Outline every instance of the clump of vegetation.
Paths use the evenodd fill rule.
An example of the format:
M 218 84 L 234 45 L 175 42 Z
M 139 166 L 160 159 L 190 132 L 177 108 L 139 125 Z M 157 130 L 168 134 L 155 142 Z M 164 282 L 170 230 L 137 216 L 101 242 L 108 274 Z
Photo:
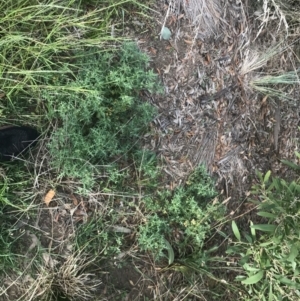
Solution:
M 142 101 L 139 97 L 141 90 L 146 89 L 153 92 L 159 89 L 157 77 L 153 72 L 146 69 L 150 58 L 139 50 L 135 43 L 124 43 L 121 48 L 115 51 L 100 52 L 96 49 L 90 49 L 76 55 L 76 64 L 79 68 L 74 80 L 66 79 L 65 90 L 59 93 L 45 93 L 44 97 L 50 102 L 55 109 L 50 117 L 60 120 L 61 126 L 54 132 L 49 146 L 52 157 L 52 165 L 59 169 L 61 176 L 80 178 L 87 188 L 92 186 L 94 165 L 109 164 L 115 156 L 126 156 L 137 148 L 140 137 L 154 116 L 155 110 L 150 104 Z M 65 81 L 65 78 L 61 78 L 60 83 Z
M 1 30 L 0 61 L 0 99 L 0 122 L 5 125 L 11 117 L 17 123 L 42 127 L 49 123 L 46 112 L 51 108 L 51 104 L 41 95 L 47 90 L 58 92 L 65 89 L 65 83 L 56 81 L 55 78 L 71 77 L 74 70 L 73 58 L 75 51 L 82 51 L 89 47 L 96 47 L 101 51 L 105 45 L 105 50 L 114 48 L 113 44 L 121 40 L 116 37 L 112 36 L 112 20 L 118 16 L 122 10 L 123 18 L 129 8 L 145 7 L 134 0 L 124 1 L 114 0 L 94 1 L 52 0 L 43 2 L 35 0 L 30 2 L 26 0 L 13 1 L 9 0 L 0 3 L 0 26 Z M 118 23 L 113 28 L 116 34 L 118 30 Z
M 51 123 L 46 135 L 52 134 L 51 139 L 42 139 L 35 165 L 31 160 L 4 165 L 6 176 L 0 175 L 0 249 L 1 291 L 11 299 L 10 289 L 19 286 L 21 295 L 18 300 L 50 300 L 67 298 L 71 300 L 92 300 L 101 281 L 92 275 L 91 269 L 102 270 L 104 260 L 108 262 L 122 250 L 121 256 L 129 253 L 128 248 L 137 233 L 139 248 L 151 252 L 160 260 L 167 255 L 169 264 L 180 263 L 171 267 L 178 271 L 191 270 L 197 272 L 190 278 L 184 272 L 185 282 L 174 282 L 174 291 L 182 291 L 173 298 L 164 295 L 165 299 L 205 299 L 197 285 L 204 279 L 203 273 L 222 284 L 221 294 L 214 289 L 215 296 L 206 299 L 220 300 L 231 287 L 240 289 L 230 278 L 214 279 L 212 263 L 218 257 L 210 257 L 215 248 L 207 249 L 207 242 L 215 233 L 215 221 L 223 220 L 224 207 L 217 200 L 213 182 L 203 167 L 197 168 L 183 187 L 168 191 L 160 186 L 159 165 L 155 154 L 139 148 L 139 141 L 155 113 L 154 108 L 142 101 L 140 95 L 142 90 L 160 91 L 156 76 L 148 68 L 149 58 L 140 52 L 135 43 L 125 43 L 119 49 L 120 40 L 116 36 L 119 26 L 125 26 L 124 15 L 128 7 L 141 8 L 147 6 L 134 0 L 93 0 L 89 1 L 59 0 L 40 1 L 10 0 L 0 2 L 1 53 L 0 58 L 0 123 L 34 124 L 41 128 Z M 298 300 L 300 287 L 299 270 L 299 179 L 292 181 L 271 178 L 269 173 L 264 177 L 260 175 L 261 183 L 253 189 L 259 210 L 258 214 L 267 222 L 251 226 L 250 233 L 243 233 L 234 221 L 232 227 L 236 240 L 228 251 L 229 261 L 234 262 L 238 258 L 240 267 L 233 267 L 241 275 L 237 278 L 245 288 L 238 298 L 242 300 Z M 278 90 L 282 85 L 299 83 L 299 70 L 262 77 L 255 77 L 250 73 L 263 67 L 272 56 L 281 52 L 276 46 L 260 56 L 251 51 L 241 62 L 240 74 L 251 90 L 283 99 L 291 99 L 289 95 Z M 49 238 L 50 228 L 43 229 L 44 220 L 36 228 L 39 209 L 44 209 L 43 196 L 49 186 L 58 186 L 57 173 L 62 177 L 78 178 L 78 183 L 63 181 L 63 196 L 57 197 L 57 206 L 66 208 L 50 218 L 55 223 L 72 224 L 72 236 L 61 238 L 61 251 L 66 243 L 68 252 L 58 254 L 43 238 Z M 255 8 L 258 12 L 262 5 L 259 34 L 272 19 L 287 29 L 287 20 L 294 29 L 293 35 L 298 37 L 299 18 L 293 8 L 299 0 L 283 2 L 278 0 L 261 0 Z M 77 201 L 70 204 L 71 195 L 83 183 L 84 191 L 93 190 L 91 201 L 80 197 L 80 201 L 87 205 L 86 219 L 78 220 L 74 228 L 72 219 L 76 214 Z M 28 247 L 19 236 L 22 232 L 13 227 L 18 219 L 22 225 L 24 216 L 33 218 L 28 220 L 29 234 L 36 232 L 37 255 L 28 253 Z M 222 257 L 215 270 L 229 270 Z M 13 276 L 12 269 L 17 276 L 10 284 L 3 278 Z M 143 13 L 133 8 L 132 18 Z M 56 213 L 57 208 L 47 207 L 47 212 Z M 155 294 L 159 297 L 158 286 L 155 282 Z M 218 1 L 199 1 L 207 5 Z M 130 251 L 138 247 L 130 245 Z M 290 163 L 291 168 L 300 169 Z M 141 222 L 141 211 L 145 215 Z
M 76 5 L 73 0 L 58 1 L 54 0 L 42 3 L 33 0 L 30 4 L 25 0 L 19 1 L 9 1 L 1 2 L 0 6 L 1 16 L 0 22 L 2 41 L 0 46 L 1 52 L 0 60 L 1 70 L 1 89 L 12 102 L 12 105 L 20 106 L 19 102 L 12 101 L 13 96 L 19 98 L 27 94 L 29 97 L 37 96 L 39 92 L 39 88 L 45 88 L 44 77 L 49 75 L 49 73 L 56 74 L 63 64 L 65 59 L 61 60 L 56 56 L 79 48 L 92 43 L 96 43 L 96 39 L 87 39 L 92 35 L 99 35 L 99 44 L 101 43 L 100 36 L 104 38 L 107 24 L 99 19 L 97 10 L 93 11 L 87 15 L 79 1 Z M 98 29 L 90 25 L 98 21 Z
M 174 250 L 179 259 L 188 256 L 198 256 L 202 249 L 205 240 L 209 234 L 213 227 L 213 222 L 224 213 L 224 208 L 217 202 L 212 202 L 212 199 L 217 195 L 214 186 L 214 182 L 207 173 L 204 167 L 200 165 L 189 178 L 185 186 L 177 188 L 173 193 L 166 191 L 159 193 L 156 198 L 146 198 L 144 202 L 147 209 L 146 223 L 140 226 L 138 242 L 141 248 L 152 252 L 159 258 L 165 256 L 163 251 L 168 250 L 169 264 L 174 260 L 172 258 Z
M 1 50 L 0 63 L 1 85 L 0 118 L 2 124 L 10 123 L 10 117 L 16 124 L 48 125 L 50 120 L 57 126 L 49 147 L 52 155 L 48 162 L 58 169 L 62 176 L 79 177 L 88 188 L 93 185 L 93 172 L 99 172 L 99 164 L 109 164 L 118 156 L 137 156 L 138 141 L 155 113 L 154 108 L 140 100 L 140 92 L 144 89 L 155 91 L 160 89 L 157 83 L 157 78 L 152 71 L 148 71 L 148 57 L 140 52 L 135 43 L 126 43 L 119 49 L 114 45 L 121 42 L 112 35 L 112 21 L 121 8 L 123 18 L 128 6 L 136 8 L 141 6 L 135 1 L 122 1 L 116 0 L 92 1 L 52 0 L 47 2 L 20 0 L 0 3 Z M 16 162 L 5 166 L 6 178 L 1 181 L 0 190 L 0 204 L 1 228 L 0 247 L 1 251 L 0 266 L 3 274 L 10 275 L 10 266 L 21 276 L 20 269 L 31 272 L 33 266 L 26 263 L 26 268 L 18 261 L 24 254 L 18 249 L 19 239 L 12 235 L 14 222 L 25 212 L 28 217 L 39 218 L 33 205 L 37 198 L 38 206 L 44 207 L 41 198 L 49 182 L 55 182 L 56 173 L 49 173 L 48 164 L 42 164 L 47 171 L 43 173 L 38 163 L 34 166 L 31 159 L 26 162 Z M 28 300 L 32 298 L 48 299 L 44 296 L 54 294 L 56 290 L 74 301 L 87 294 L 83 286 L 89 290 L 90 276 L 84 273 L 86 256 L 80 256 L 72 261 L 67 261 L 53 270 L 43 261 L 36 286 L 42 288 L 37 292 L 27 287 Z M 100 221 L 93 219 L 78 230 L 78 247 L 87 251 L 101 257 L 100 253 L 116 254 L 121 243 L 120 238 L 109 231 L 107 226 L 114 223 L 114 217 L 108 213 Z M 105 169 L 105 183 L 96 189 L 119 190 L 126 173 L 119 172 L 119 167 L 111 165 Z M 2 287 L 5 275 L 1 275 L 1 290 L 5 293 L 9 290 Z M 38 183 L 38 192 L 33 186 L 33 174 Z M 42 138 L 40 148 L 44 152 L 46 148 L 42 144 Z M 83 236 L 80 230 L 87 230 Z M 47 175 L 42 180 L 41 174 Z M 113 29 L 117 31 L 118 24 Z M 35 265 L 37 259 L 32 259 Z M 78 287 L 82 283 L 82 290 Z
M 40 261 L 35 257 L 35 264 L 32 268 L 33 271 L 31 275 L 20 275 L 13 281 L 14 300 L 28 300 L 32 301 L 41 300 L 49 301 L 58 300 L 67 300 L 72 301 L 83 300 L 93 300 L 96 290 L 100 288 L 101 283 L 101 279 L 97 279 L 94 274 L 86 271 L 88 269 L 94 264 L 94 259 L 83 253 L 77 252 L 74 251 L 63 260 L 55 255 L 44 252 Z
M 123 242 L 123 235 L 119 233 L 119 234 L 113 231 L 113 226 L 114 222 L 118 220 L 118 214 L 111 210 L 107 210 L 110 212 L 105 212 L 105 219 L 101 218 L 100 214 L 95 214 L 92 219 L 85 224 L 81 225 L 78 229 L 76 233 L 76 245 L 78 250 L 83 250 L 97 259 L 101 253 L 101 259 L 105 260 L 108 257 L 114 256 L 120 252 Z
M 267 223 L 251 225 L 251 231 L 242 235 L 236 223 L 233 220 L 232 225 L 233 232 L 237 241 L 233 242 L 227 253 L 231 255 L 240 255 L 239 264 L 243 270 L 245 275 L 236 277 L 245 287 L 249 294 L 248 300 L 299 300 L 300 279 L 299 272 L 299 267 L 300 263 L 299 256 L 299 228 L 300 218 L 299 214 L 300 206 L 300 185 L 299 180 L 287 181 L 280 178 L 270 177 L 271 173 L 267 172 L 265 176 L 258 174 L 260 180 L 260 184 L 254 186 L 253 195 L 260 200 L 255 202 L 259 210 L 257 214 L 265 219 Z M 299 166 L 289 163 L 290 166 L 296 166 L 299 171 Z M 299 159 L 300 154 L 297 154 Z

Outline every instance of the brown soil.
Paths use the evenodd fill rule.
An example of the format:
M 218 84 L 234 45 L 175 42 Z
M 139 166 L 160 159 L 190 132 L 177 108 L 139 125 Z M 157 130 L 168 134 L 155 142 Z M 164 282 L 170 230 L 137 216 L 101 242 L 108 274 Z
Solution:
M 107 300 L 117 300 L 115 301 L 129 300 L 127 301 L 136 300 L 153 300 L 153 289 L 155 286 L 155 281 L 148 276 L 146 279 L 144 273 L 146 269 L 147 274 L 149 274 L 149 270 L 144 263 L 140 262 L 125 262 L 123 263 L 118 263 L 119 266 L 114 266 L 110 265 L 105 273 L 101 278 L 103 281 L 103 288 L 100 293 L 101 298 L 107 298 Z

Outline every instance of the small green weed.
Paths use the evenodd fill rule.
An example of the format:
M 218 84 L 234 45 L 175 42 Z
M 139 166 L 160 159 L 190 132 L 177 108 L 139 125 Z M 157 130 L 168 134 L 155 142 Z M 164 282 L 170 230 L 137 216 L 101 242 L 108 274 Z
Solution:
M 299 274 L 299 256 L 300 244 L 299 240 L 300 224 L 300 185 L 299 180 L 289 182 L 279 178 L 270 178 L 270 171 L 263 177 L 259 172 L 260 184 L 253 187 L 253 195 L 259 198 L 259 201 L 255 201 L 259 210 L 257 214 L 265 219 L 268 223 L 262 224 L 251 225 L 251 229 L 250 234 L 246 233 L 242 235 L 236 223 L 232 221 L 232 227 L 236 240 L 228 250 L 227 253 L 231 255 L 237 253 L 240 257 L 239 264 L 244 271 L 245 275 L 236 277 L 245 287 L 249 294 L 249 298 L 242 300 L 266 300 L 270 301 L 285 300 L 299 300 L 300 279 Z M 257 235 L 257 231 L 260 231 L 260 236 Z
M 138 150 L 133 154 L 134 166 L 121 170 L 117 168 L 111 167 L 107 169 L 107 177 L 100 184 L 102 190 L 105 194 L 105 207 L 103 203 L 101 212 L 95 211 L 94 215 L 87 223 L 82 225 L 77 229 L 76 236 L 77 248 L 80 250 L 84 249 L 87 252 L 96 256 L 101 260 L 114 256 L 120 252 L 126 243 L 124 240 L 124 233 L 129 233 L 116 230 L 115 225 L 119 226 L 123 224 L 130 214 L 130 207 L 134 208 L 136 205 L 132 198 L 138 198 L 141 191 L 151 194 L 157 187 L 158 170 L 157 163 L 157 159 L 154 153 L 147 151 Z M 124 213 L 119 206 L 120 200 L 126 205 Z M 112 209 L 116 205 L 118 206 L 117 210 Z
M 159 88 L 156 75 L 151 71 L 146 70 L 149 58 L 138 49 L 135 43 L 125 43 L 119 50 L 114 52 L 98 53 L 95 49 L 91 49 L 77 55 L 76 65 L 80 66 L 75 80 L 66 83 L 66 89 L 74 90 L 71 92 L 55 94 L 51 93 L 45 93 L 44 97 L 52 103 L 54 110 L 51 118 L 58 118 L 63 125 L 54 132 L 49 146 L 52 157 L 52 165 L 58 169 L 61 175 L 81 179 L 86 189 L 91 188 L 93 181 L 93 174 L 97 169 L 96 165 L 110 163 L 116 155 L 126 157 L 130 151 L 136 150 L 140 136 L 154 116 L 155 112 L 154 108 L 139 99 L 139 94 L 142 89 L 146 89 L 152 92 Z
M 119 253 L 123 242 L 123 236 L 113 231 L 112 225 L 114 224 L 114 219 L 118 218 L 117 217 L 117 213 L 111 210 L 103 216 L 95 214 L 91 220 L 84 224 L 79 227 L 76 232 L 76 239 L 77 247 L 79 251 L 83 250 L 89 254 L 100 260 L 104 260 L 109 257 L 110 258 Z
M 156 258 L 164 257 L 164 252 L 167 248 L 169 255 L 172 255 L 171 247 L 179 258 L 183 258 L 186 256 L 199 256 L 202 250 L 204 242 L 211 230 L 213 221 L 217 219 L 224 211 L 219 204 L 212 203 L 212 199 L 216 194 L 213 181 L 206 172 L 204 167 L 200 165 L 189 178 L 185 186 L 177 188 L 173 193 L 166 191 L 157 194 L 157 198 L 151 197 L 146 197 L 144 201 L 148 213 L 146 223 L 140 227 L 138 241 L 141 249 L 150 251 L 156 254 Z
M 159 169 L 156 154 L 148 150 L 137 150 L 133 155 L 133 159 L 136 170 L 136 183 L 139 190 L 143 190 L 144 194 L 154 193 L 158 187 L 159 177 Z

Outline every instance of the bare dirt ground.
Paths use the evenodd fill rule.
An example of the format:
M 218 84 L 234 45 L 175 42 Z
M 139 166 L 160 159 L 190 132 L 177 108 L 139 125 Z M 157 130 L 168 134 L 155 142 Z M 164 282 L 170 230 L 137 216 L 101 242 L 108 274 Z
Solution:
M 251 177 L 256 169 L 263 171 L 271 170 L 276 175 L 279 169 L 281 175 L 283 171 L 278 159 L 292 157 L 298 138 L 299 110 L 297 104 L 298 92 L 294 90 L 286 91 L 295 101 L 287 102 L 266 98 L 249 88 L 250 76 L 256 76 L 242 70 L 251 52 L 264 51 L 274 46 L 283 38 L 279 33 L 276 37 L 268 30 L 263 31 L 254 42 L 260 23 L 253 18 L 254 8 L 247 7 L 247 3 L 236 5 L 234 1 L 224 1 L 221 6 L 218 25 L 214 33 L 198 28 L 193 28 L 191 21 L 183 11 L 172 14 L 167 18 L 166 26 L 173 32 L 170 42 L 145 36 L 138 39 L 141 48 L 151 56 L 153 68 L 160 74 L 166 90 L 166 95 L 151 100 L 159 110 L 159 116 L 154 122 L 153 128 L 156 133 L 150 142 L 152 149 L 157 151 L 166 164 L 165 172 L 170 176 L 170 188 L 180 183 L 193 168 L 199 164 L 205 164 L 212 174 L 217 174 L 219 182 L 227 195 L 237 199 L 244 195 L 251 183 Z M 293 68 L 290 49 L 286 49 L 280 56 L 273 58 L 268 65 L 258 69 L 259 72 L 287 71 Z M 159 34 L 167 7 L 159 0 L 157 8 L 161 13 L 156 30 Z M 279 133 L 274 134 L 276 127 L 280 127 Z M 245 8 L 250 10 L 246 16 Z
M 299 52 L 299 43 L 288 48 L 289 40 L 285 39 L 278 54 L 264 66 L 252 71 L 250 61 L 256 52 L 264 53 L 284 39 L 282 31 L 277 31 L 278 22 L 276 18 L 257 35 L 262 22 L 254 16 L 258 7 L 252 7 L 250 1 L 221 1 L 219 6 L 212 5 L 214 18 L 207 23 L 193 23 L 191 8 L 187 6 L 188 1 L 173 1 L 173 6 L 168 6 L 168 2 L 159 0 L 152 8 L 153 17 L 150 21 L 133 12 L 131 22 L 125 30 L 126 35 L 135 39 L 141 49 L 151 57 L 151 66 L 159 75 L 165 88 L 165 94 L 159 96 L 143 95 L 144 101 L 149 101 L 158 108 L 159 114 L 151 126 L 152 132 L 144 138 L 145 147 L 156 152 L 164 164 L 165 187 L 172 189 L 181 184 L 195 167 L 200 164 L 205 164 L 211 173 L 217 180 L 218 189 L 224 196 L 231 198 L 228 204 L 228 211 L 238 215 L 248 210 L 247 206 L 241 206 L 242 200 L 248 193 L 255 179 L 255 170 L 266 171 L 271 170 L 273 175 L 288 176 L 286 169 L 281 163 L 280 159 L 294 160 L 294 151 L 298 150 L 300 111 L 297 101 L 300 97 L 299 89 L 279 87 L 294 100 L 288 101 L 266 97 L 255 92 L 251 87 L 251 80 L 257 76 L 258 72 L 268 74 L 279 71 L 290 71 L 298 64 L 294 54 Z M 130 260 L 117 260 L 113 263 L 108 263 L 99 274 L 103 283 L 98 289 L 98 297 L 94 300 L 153 300 L 160 294 L 159 300 L 183 300 L 186 296 L 186 292 L 176 295 L 168 294 L 164 299 L 164 292 L 169 291 L 169 286 L 184 282 L 183 278 L 170 271 L 162 273 L 147 256 L 135 258 L 136 250 L 130 250 Z M 63 244 L 73 232 L 65 232 L 71 219 L 76 219 L 74 198 L 69 194 L 64 201 L 65 207 L 55 214 L 49 210 L 42 213 L 37 221 L 31 221 L 31 227 L 37 226 L 43 234 L 39 240 L 45 248 L 55 249 L 64 247 L 66 252 L 68 246 Z M 160 40 L 159 34 L 164 23 L 172 32 L 171 40 Z M 77 219 L 83 219 L 84 214 L 88 214 L 88 200 L 84 200 L 82 207 L 83 214 L 78 213 Z M 27 250 L 35 240 L 26 225 L 21 225 L 29 236 Z M 205 300 L 203 295 L 195 292 L 192 300 Z M 250 212 L 243 217 L 245 226 L 252 217 Z M 202 288 L 205 291 L 215 284 L 208 284 Z M 15 300 L 15 292 L 6 300 Z

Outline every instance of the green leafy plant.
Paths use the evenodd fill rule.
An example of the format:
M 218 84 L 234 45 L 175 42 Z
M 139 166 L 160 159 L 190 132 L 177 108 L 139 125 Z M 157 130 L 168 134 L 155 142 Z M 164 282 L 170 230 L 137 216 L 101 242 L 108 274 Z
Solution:
M 299 239 L 300 205 L 300 185 L 299 180 L 291 181 L 287 181 L 279 178 L 271 177 L 270 171 L 263 177 L 261 173 L 257 173 L 261 183 L 253 187 L 253 195 L 260 200 L 255 202 L 258 206 L 258 214 L 267 222 L 262 224 L 251 224 L 251 229 L 250 234 L 246 233 L 241 233 L 236 223 L 232 221 L 232 229 L 236 240 L 228 250 L 227 254 L 239 254 L 240 258 L 239 263 L 246 275 L 236 277 L 246 288 L 249 294 L 249 300 L 266 300 L 270 301 L 274 300 L 299 300 L 300 279 L 299 272 L 299 266 L 300 262 L 299 257 L 300 243 Z
M 166 191 L 159 193 L 156 198 L 152 197 L 145 198 L 144 202 L 148 212 L 146 223 L 140 226 L 138 241 L 141 249 L 153 252 L 157 258 L 164 256 L 164 251 L 168 250 L 169 263 L 171 263 L 170 257 L 174 252 L 178 258 L 183 258 L 186 256 L 193 256 L 198 257 L 202 250 L 204 242 L 211 230 L 213 221 L 219 217 L 224 213 L 223 208 L 220 204 L 212 202 L 212 199 L 216 194 L 213 181 L 207 173 L 204 167 L 200 165 L 189 178 L 185 186 L 177 188 L 173 193 Z
M 42 96 L 45 91 L 51 91 L 66 93 L 65 81 L 61 81 L 61 78 L 70 79 L 74 74 L 74 51 L 85 51 L 87 47 L 96 47 L 100 52 L 109 49 L 115 49 L 115 42 L 119 43 L 124 39 L 112 34 L 112 19 L 114 24 L 113 30 L 116 34 L 122 25 L 122 20 L 129 15 L 131 10 L 137 9 L 146 10 L 145 5 L 133 0 L 113 0 L 95 1 L 53 0 L 47 1 L 9 0 L 0 2 L 0 26 L 1 30 L 0 59 L 0 84 L 1 88 L 0 115 L 0 123 L 6 124 L 10 118 L 16 122 L 42 126 L 50 123 L 45 112 L 52 109 L 51 104 Z
M 95 166 L 101 164 L 109 164 L 117 156 L 125 157 L 138 148 L 138 142 L 143 131 L 147 129 L 148 124 L 154 116 L 155 110 L 150 104 L 140 100 L 139 95 L 141 90 L 146 89 L 152 92 L 159 89 L 157 77 L 153 72 L 146 69 L 148 64 L 149 58 L 139 50 L 135 43 L 124 43 L 118 51 L 102 53 L 95 49 L 88 49 L 83 53 L 77 53 L 76 65 L 80 67 L 74 80 L 60 78 L 59 82 L 65 82 L 66 93 L 55 94 L 46 92 L 44 97 L 51 102 L 54 109 L 50 118 L 58 118 L 62 125 L 54 132 L 49 146 L 52 157 L 52 165 L 58 169 L 61 175 L 81 179 L 86 188 L 91 187 L 93 182 L 93 174 L 96 170 Z
M 44 76 L 50 73 L 57 74 L 61 68 L 63 61 L 58 62 L 56 54 L 71 51 L 92 43 L 96 43 L 96 39 L 90 39 L 90 35 L 98 36 L 98 45 L 105 40 L 107 23 L 103 20 L 99 20 L 99 11 L 95 10 L 89 14 L 85 13 L 84 8 L 80 6 L 80 2 L 76 3 L 69 0 L 59 1 L 53 0 L 46 3 L 41 3 L 38 1 L 31 1 L 21 0 L 19 1 L 9 1 L 1 2 L 0 7 L 1 14 L 0 25 L 2 31 L 1 54 L 0 58 L 1 76 L 0 82 L 2 91 L 9 97 L 22 93 L 31 95 L 38 90 L 37 88 L 43 85 L 43 80 Z M 95 23 L 99 25 L 97 28 L 90 25 Z

